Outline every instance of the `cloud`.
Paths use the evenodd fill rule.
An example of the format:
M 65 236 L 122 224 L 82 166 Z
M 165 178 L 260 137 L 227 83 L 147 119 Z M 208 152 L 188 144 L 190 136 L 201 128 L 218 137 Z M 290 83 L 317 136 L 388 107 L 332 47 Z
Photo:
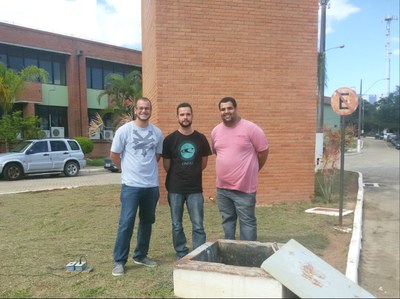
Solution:
M 355 13 L 359 12 L 360 10 L 361 9 L 349 3 L 348 4 L 349 0 L 331 0 L 328 5 L 327 7 L 326 14 L 326 32 L 327 34 L 333 32 L 334 32 L 333 25 L 336 22 L 345 19 Z
M 134 49 L 141 50 L 141 0 L 41 0 L 38 6 L 36 1 L 26 0 L 15 0 L 7 2 L 9 4 L 2 6 L 0 13 L 0 21 L 3 21 L 18 25 L 41 30 L 102 42 Z
M 106 0 L 97 0 L 97 4 L 98 6 L 103 8 L 106 12 L 111 13 L 116 13 L 117 11 L 114 6 L 110 5 Z

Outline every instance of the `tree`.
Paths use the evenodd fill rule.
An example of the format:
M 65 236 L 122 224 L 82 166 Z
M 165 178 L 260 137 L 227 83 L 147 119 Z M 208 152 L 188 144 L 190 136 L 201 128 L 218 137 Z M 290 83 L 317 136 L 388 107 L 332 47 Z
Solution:
M 363 128 L 366 133 L 373 133 L 387 129 L 392 132 L 399 134 L 400 128 L 399 129 L 400 123 L 399 115 L 400 113 L 400 86 L 397 86 L 395 91 L 385 98 L 381 99 L 374 104 L 369 103 L 368 101 L 363 99 L 359 104 L 357 110 L 346 118 L 346 123 L 358 127 L 359 119 L 359 110 L 363 106 L 362 117 L 362 124 Z
M 98 99 L 99 103 L 105 94 L 111 101 L 112 105 L 110 108 L 102 110 L 104 114 L 111 113 L 113 121 L 113 126 L 116 128 L 129 121 L 135 118 L 132 109 L 137 99 L 142 96 L 142 76 L 141 71 L 135 70 L 123 76 L 113 73 L 111 73 L 105 77 L 105 90 L 99 94 Z M 89 131 L 90 135 L 92 135 L 99 131 L 103 125 L 103 119 L 98 113 L 95 118 L 90 122 Z
M 396 92 L 390 93 L 388 97 L 380 99 L 376 105 L 376 109 L 377 119 L 379 123 L 380 129 L 388 129 L 389 131 L 399 133 L 400 129 L 400 116 L 399 118 L 400 110 L 400 86 L 396 86 Z
M 24 90 L 26 81 L 30 81 L 32 82 L 36 81 L 47 82 L 48 78 L 48 73 L 43 69 L 39 68 L 35 66 L 29 66 L 23 69 L 19 72 L 17 72 L 12 69 L 8 69 L 4 64 L 0 63 L 0 107 L 3 111 L 5 115 L 6 114 L 11 111 L 14 103 L 16 99 Z
M 22 111 L 17 111 L 11 114 L 5 114 L 0 120 L 0 142 L 5 142 L 6 151 L 10 150 L 9 149 L 9 144 L 18 141 L 18 137 L 19 135 L 23 138 L 27 139 L 32 138 L 40 138 L 45 137 L 40 127 L 39 129 L 40 119 L 36 116 L 22 117 Z

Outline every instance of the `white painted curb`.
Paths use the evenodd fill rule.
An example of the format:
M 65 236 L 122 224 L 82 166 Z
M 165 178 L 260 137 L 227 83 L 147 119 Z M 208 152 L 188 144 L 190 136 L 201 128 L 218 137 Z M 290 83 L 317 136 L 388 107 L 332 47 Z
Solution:
M 362 239 L 362 219 L 364 195 L 363 178 L 362 173 L 358 172 L 359 176 L 358 181 L 359 189 L 358 187 L 357 201 L 354 213 L 353 230 L 352 237 L 350 242 L 347 260 L 346 272 L 345 276 L 357 284 L 358 284 L 358 269 L 361 251 L 362 247 L 361 243 Z

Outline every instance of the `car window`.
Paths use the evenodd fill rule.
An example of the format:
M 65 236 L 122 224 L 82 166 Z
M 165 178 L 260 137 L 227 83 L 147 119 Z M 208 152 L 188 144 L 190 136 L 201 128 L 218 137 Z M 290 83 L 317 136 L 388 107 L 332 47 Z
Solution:
M 67 147 L 64 141 L 59 141 L 53 140 L 55 141 L 50 141 L 51 149 L 51 151 L 66 151 L 67 149 Z
M 37 153 L 48 152 L 48 146 L 47 141 L 39 141 L 32 145 L 32 146 L 30 150 L 33 154 Z
M 32 144 L 32 141 L 23 141 L 21 142 L 14 147 L 11 151 L 12 152 L 20 152 L 20 153 L 24 152 L 26 148 Z
M 72 150 L 80 150 L 79 146 L 77 142 L 72 140 L 69 140 L 67 141 Z

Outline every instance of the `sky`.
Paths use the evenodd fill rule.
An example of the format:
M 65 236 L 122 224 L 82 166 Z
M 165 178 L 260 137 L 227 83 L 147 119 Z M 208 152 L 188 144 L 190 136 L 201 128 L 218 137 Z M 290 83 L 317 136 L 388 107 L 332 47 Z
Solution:
M 326 79 L 325 96 L 331 96 L 335 90 L 341 87 L 348 87 L 354 89 L 357 94 L 369 95 L 386 96 L 390 81 L 390 93 L 400 84 L 399 73 L 399 0 L 330 0 L 326 10 L 326 35 L 325 42 L 327 75 Z M 129 48 L 141 51 L 141 0 L 0 0 L 0 21 L 31 28 L 63 34 Z M 388 76 L 387 67 L 388 63 L 386 46 L 387 42 L 387 17 L 394 17 L 390 24 L 390 71 Z M 344 48 L 335 48 L 343 44 Z

